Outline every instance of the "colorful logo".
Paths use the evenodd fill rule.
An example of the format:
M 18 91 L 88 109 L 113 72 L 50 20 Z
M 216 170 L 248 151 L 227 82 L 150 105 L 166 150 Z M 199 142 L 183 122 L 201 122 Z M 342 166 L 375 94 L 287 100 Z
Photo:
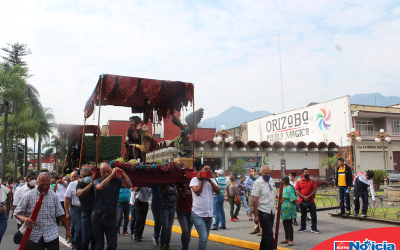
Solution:
M 382 249 L 389 250 L 395 250 L 397 246 L 393 243 L 389 243 L 386 241 L 381 242 L 383 243 L 377 243 L 374 241 L 370 241 L 372 240 L 365 239 L 364 242 L 356 241 L 335 241 L 334 244 L 334 250 L 378 250 Z
M 329 123 L 332 117 L 330 110 L 327 111 L 325 107 L 323 107 L 323 108 L 319 110 L 322 112 L 317 113 L 316 120 L 318 123 L 318 129 L 322 131 L 325 130 L 329 130 L 331 125 Z

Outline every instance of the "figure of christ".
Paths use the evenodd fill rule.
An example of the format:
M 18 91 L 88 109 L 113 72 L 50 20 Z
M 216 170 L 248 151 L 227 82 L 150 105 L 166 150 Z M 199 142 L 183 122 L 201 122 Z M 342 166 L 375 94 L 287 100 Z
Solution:
M 146 153 L 151 152 L 154 148 L 157 142 L 147 130 L 139 129 L 137 127 L 141 125 L 142 119 L 138 116 L 131 116 L 130 119 L 130 126 L 127 132 L 126 136 L 126 140 L 124 144 L 126 149 L 124 160 L 126 162 L 132 159 L 136 159 L 141 162 L 146 162 Z

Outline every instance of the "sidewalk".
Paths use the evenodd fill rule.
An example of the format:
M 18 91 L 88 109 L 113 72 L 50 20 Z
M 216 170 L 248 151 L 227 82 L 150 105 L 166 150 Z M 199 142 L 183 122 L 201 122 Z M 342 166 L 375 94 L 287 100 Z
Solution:
M 335 213 L 336 210 L 317 211 L 317 226 L 321 233 L 322 234 L 315 234 L 310 232 L 311 225 L 311 221 L 307 221 L 307 232 L 300 233 L 298 232 L 299 226 L 294 226 L 294 241 L 295 245 L 287 249 L 310 249 L 320 243 L 333 237 L 346 233 L 364 229 L 382 227 L 392 227 L 393 225 L 377 222 L 372 222 L 363 220 L 353 220 L 350 218 L 343 218 L 333 217 L 328 213 Z M 257 246 L 261 240 L 261 237 L 256 235 L 250 235 L 249 232 L 253 230 L 255 224 L 253 221 L 249 221 L 245 211 L 242 206 L 238 217 L 240 220 L 236 222 L 230 222 L 229 210 L 230 208 L 228 202 L 224 203 L 226 218 L 226 223 L 227 229 L 225 230 L 220 229 L 216 231 L 211 230 L 209 239 L 212 240 L 211 234 L 219 236 L 223 236 L 245 241 L 253 242 L 249 248 L 250 249 L 258 249 L 257 247 L 253 248 L 251 246 Z M 284 241 L 284 229 L 281 221 L 280 220 L 279 238 L 279 242 Z M 146 220 L 153 221 L 153 217 L 151 213 L 151 209 L 150 209 Z M 175 219 L 174 226 L 180 227 L 177 219 Z M 298 221 L 300 225 L 300 213 L 298 213 Z M 277 244 L 284 249 L 284 244 Z M 275 233 L 275 224 L 274 226 L 274 235 Z

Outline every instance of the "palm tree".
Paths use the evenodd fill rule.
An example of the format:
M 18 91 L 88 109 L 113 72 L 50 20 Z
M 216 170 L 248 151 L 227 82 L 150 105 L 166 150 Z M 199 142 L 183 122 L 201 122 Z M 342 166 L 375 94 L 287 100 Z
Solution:
M 23 68 L 18 65 L 12 66 L 8 63 L 2 63 L 0 66 L 0 99 L 4 107 L 4 119 L 3 134 L 2 157 L 2 166 L 1 170 L 2 176 L 5 176 L 6 168 L 7 139 L 7 133 L 8 117 L 10 106 L 16 101 L 25 99 L 26 89 L 26 83 L 27 69 Z
M 45 144 L 44 143 L 43 148 L 47 148 L 47 149 L 44 154 L 44 157 L 47 158 L 52 154 L 55 153 L 55 163 L 57 163 L 57 158 L 59 157 L 61 161 L 63 160 L 64 152 L 67 152 L 68 148 L 68 146 L 67 141 L 54 135 L 51 136 L 51 141 L 49 141 L 47 140 Z
M 37 163 L 38 163 L 37 169 L 39 173 L 41 169 L 41 156 L 42 144 L 42 140 L 45 139 L 49 138 L 51 133 L 52 133 L 52 129 L 56 127 L 56 123 L 52 123 L 54 120 L 54 116 L 51 112 L 51 108 L 43 108 L 38 114 L 37 120 L 38 124 L 37 136 L 38 138 L 38 159 Z

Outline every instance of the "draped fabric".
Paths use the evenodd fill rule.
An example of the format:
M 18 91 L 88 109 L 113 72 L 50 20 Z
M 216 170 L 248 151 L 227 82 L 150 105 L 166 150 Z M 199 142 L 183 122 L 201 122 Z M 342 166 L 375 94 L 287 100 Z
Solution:
M 188 106 L 189 102 L 193 104 L 194 92 L 194 87 L 192 83 L 187 83 L 176 81 L 169 81 L 149 79 L 105 74 L 100 77 L 96 86 L 92 94 L 86 103 L 84 117 L 86 118 L 90 117 L 93 113 L 95 105 L 109 105 L 131 107 L 133 112 L 138 113 L 144 112 L 147 107 L 155 109 L 160 120 L 179 110 L 184 106 Z

